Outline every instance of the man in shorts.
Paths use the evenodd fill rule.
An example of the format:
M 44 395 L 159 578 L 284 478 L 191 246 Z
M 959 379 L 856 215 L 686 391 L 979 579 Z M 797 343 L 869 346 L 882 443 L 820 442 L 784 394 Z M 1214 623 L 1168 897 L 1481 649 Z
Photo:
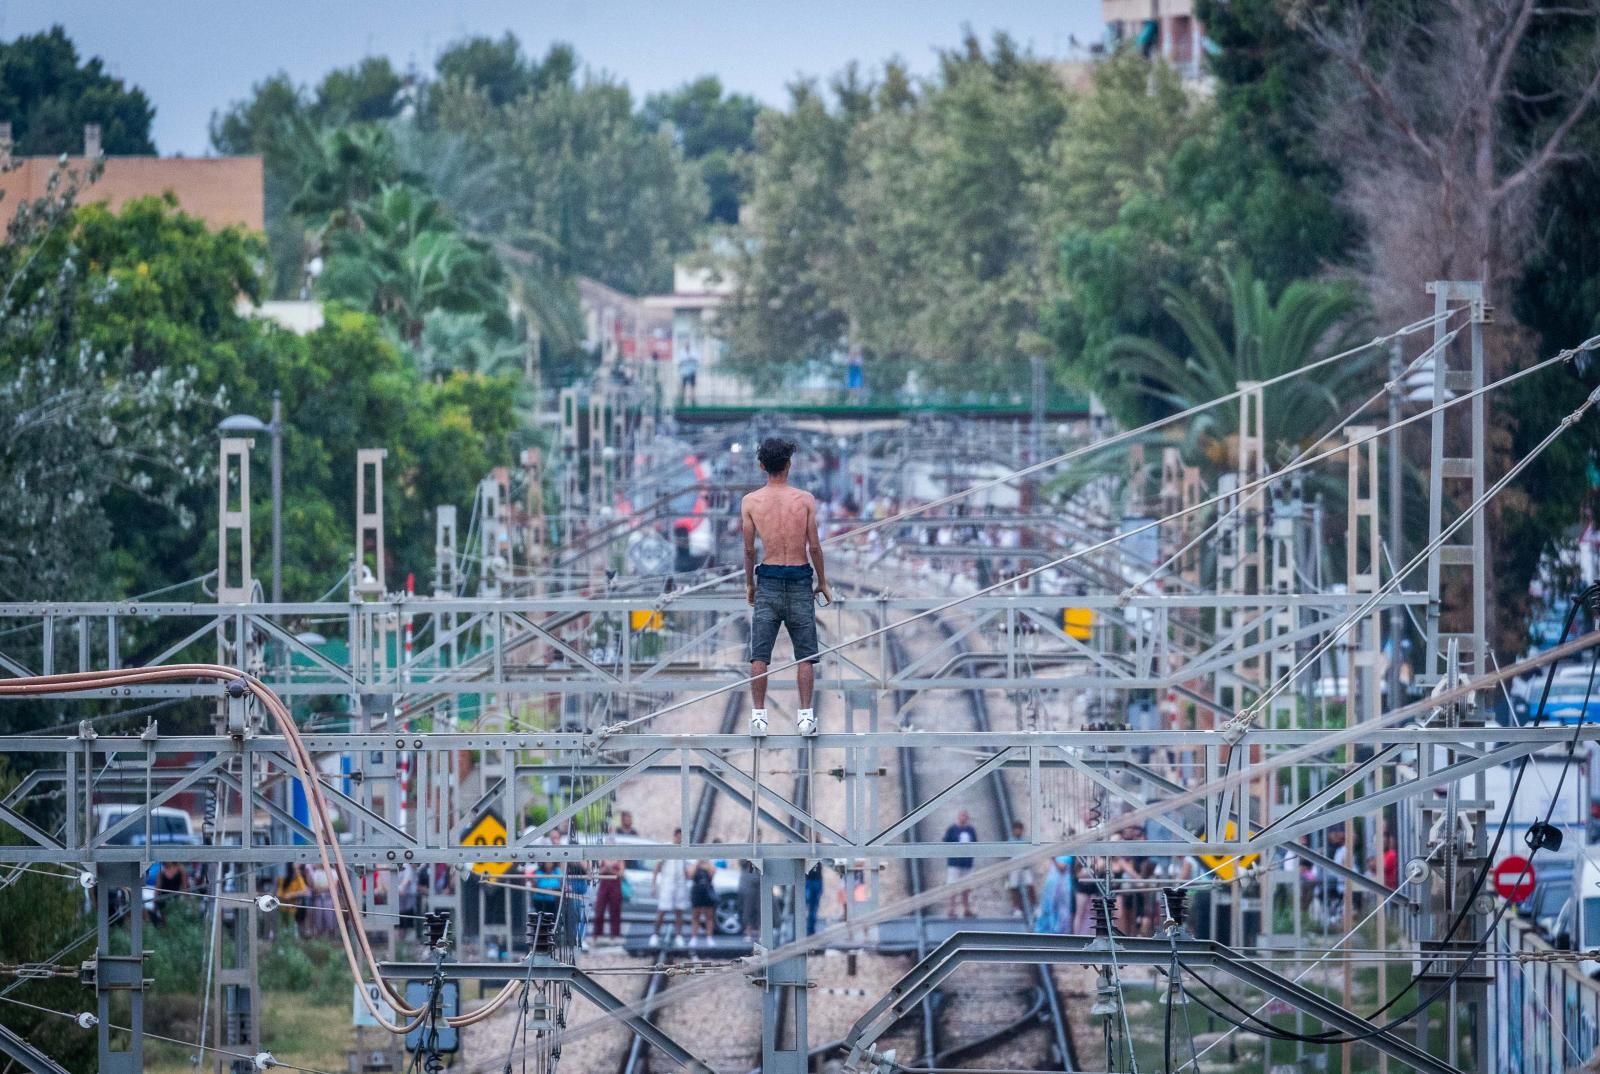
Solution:
M 796 445 L 789 441 L 769 436 L 757 449 L 758 460 L 767 477 L 766 486 L 744 496 L 741 505 L 747 599 L 753 609 L 750 650 L 752 708 L 750 732 L 754 738 L 767 735 L 766 676 L 780 624 L 787 630 L 797 662 L 798 707 L 797 728 L 802 736 L 816 735 L 817 723 L 813 707 L 814 669 L 818 656 L 814 593 L 831 602 L 832 594 L 826 580 L 814 496 L 789 484 L 790 461 Z M 762 543 L 762 563 L 757 567 L 755 542 L 759 535 Z
M 957 815 L 956 822 L 948 827 L 943 842 L 958 844 L 973 843 L 977 841 L 977 834 L 967 811 L 962 809 Z M 969 856 L 953 856 L 947 858 L 946 885 L 955 885 L 963 881 L 973 871 L 974 859 Z M 964 887 L 950 896 L 947 915 L 955 918 L 958 901 L 962 909 L 964 917 L 976 917 L 970 905 L 970 890 Z
M 1027 907 L 1035 904 L 1036 900 L 1034 875 L 1031 867 L 1025 865 L 1008 871 L 1006 886 L 1011 901 L 1013 918 L 1024 918 Z M 1023 821 L 1014 820 L 1012 824 L 1011 841 L 1022 843 L 1027 843 Z

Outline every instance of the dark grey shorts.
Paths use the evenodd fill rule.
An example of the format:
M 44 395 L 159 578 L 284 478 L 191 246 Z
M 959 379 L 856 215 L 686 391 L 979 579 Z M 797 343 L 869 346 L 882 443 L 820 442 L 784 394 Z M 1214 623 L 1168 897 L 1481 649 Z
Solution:
M 797 660 L 815 662 L 819 659 L 812 577 L 808 571 L 805 578 L 781 579 L 757 575 L 749 655 L 752 662 L 770 663 L 779 625 L 786 627 Z

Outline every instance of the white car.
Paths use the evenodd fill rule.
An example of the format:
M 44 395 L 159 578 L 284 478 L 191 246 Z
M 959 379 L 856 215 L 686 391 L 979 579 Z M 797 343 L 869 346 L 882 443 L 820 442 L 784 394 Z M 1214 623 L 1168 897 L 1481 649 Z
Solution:
M 201 840 L 196 836 L 192 817 L 181 809 L 159 806 L 148 809 L 150 846 L 198 846 Z M 108 831 L 142 808 L 137 804 L 101 804 L 94 806 L 95 832 L 97 841 Z M 119 846 L 144 845 L 146 838 L 146 823 L 136 822 L 112 837 L 109 844 Z
M 170 807 L 154 807 L 149 809 L 148 830 L 150 848 L 197 846 L 202 842 L 195 833 L 193 818 L 182 810 Z M 110 803 L 94 805 L 95 837 L 97 843 L 109 831 L 128 817 L 141 809 L 141 805 Z M 138 820 L 113 836 L 108 843 L 114 846 L 146 846 L 147 824 Z M 141 901 L 146 912 L 155 909 L 155 889 L 147 884 L 142 886 Z M 164 856 L 158 848 L 151 852 L 151 861 L 159 861 Z M 171 855 L 182 860 L 181 854 Z

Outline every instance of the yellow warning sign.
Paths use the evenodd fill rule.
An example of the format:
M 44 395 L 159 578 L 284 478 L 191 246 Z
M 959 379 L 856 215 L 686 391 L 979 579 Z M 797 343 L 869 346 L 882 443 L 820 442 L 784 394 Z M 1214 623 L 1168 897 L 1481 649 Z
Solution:
M 630 610 L 630 625 L 633 632 L 654 631 L 659 631 L 663 629 L 664 623 L 664 613 L 658 610 Z
M 508 831 L 501 819 L 492 811 L 485 811 L 464 835 L 463 844 L 468 847 L 507 846 Z M 511 868 L 511 860 L 498 861 L 480 861 L 471 866 L 472 870 L 481 875 L 501 876 Z
M 1259 859 L 1259 854 L 1248 854 L 1239 856 L 1200 855 L 1200 860 L 1223 882 L 1232 882 L 1240 871 L 1251 868 Z M 1228 821 L 1224 830 L 1224 838 L 1232 842 L 1236 837 L 1237 830 L 1235 822 Z
M 1063 631 L 1068 636 L 1076 640 L 1087 642 L 1091 640 L 1094 621 L 1094 610 L 1087 608 L 1064 608 L 1062 612 Z

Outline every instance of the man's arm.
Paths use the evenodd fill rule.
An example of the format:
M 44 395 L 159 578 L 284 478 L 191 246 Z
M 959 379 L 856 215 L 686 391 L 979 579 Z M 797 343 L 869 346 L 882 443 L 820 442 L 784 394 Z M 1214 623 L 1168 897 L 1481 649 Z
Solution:
M 741 519 L 744 549 L 744 570 L 747 593 L 747 602 L 753 606 L 755 593 L 755 549 L 756 529 L 746 496 L 741 502 Z
M 833 596 L 826 578 L 823 554 L 818 528 L 815 498 L 810 498 L 807 505 L 807 539 L 809 547 L 808 552 L 815 574 L 817 591 L 821 593 L 826 601 L 832 603 Z

